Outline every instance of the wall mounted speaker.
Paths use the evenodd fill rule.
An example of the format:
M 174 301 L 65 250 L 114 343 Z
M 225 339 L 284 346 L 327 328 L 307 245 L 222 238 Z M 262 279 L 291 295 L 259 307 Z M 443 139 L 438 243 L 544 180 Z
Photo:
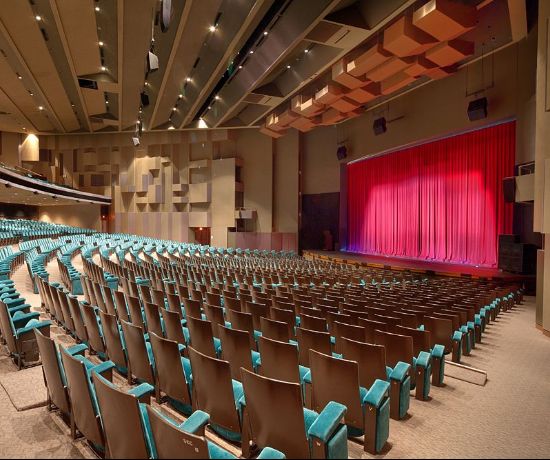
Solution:
M 486 97 L 484 97 L 470 102 L 468 106 L 468 117 L 470 121 L 475 121 L 487 118 L 488 114 L 488 101 Z
M 373 130 L 375 134 L 376 135 L 380 135 L 386 132 L 387 130 L 387 124 L 386 120 L 383 116 L 382 118 L 375 119 L 373 125 Z
M 504 199 L 506 203 L 515 203 L 516 187 L 516 181 L 515 177 L 509 177 L 503 179 L 503 189 Z
M 348 151 L 346 146 L 344 145 L 342 145 L 338 147 L 337 152 L 337 157 L 339 161 L 341 161 L 347 158 L 348 154 Z
M 166 32 L 169 27 L 171 19 L 172 9 L 171 0 L 161 0 L 160 21 L 161 28 L 162 32 Z

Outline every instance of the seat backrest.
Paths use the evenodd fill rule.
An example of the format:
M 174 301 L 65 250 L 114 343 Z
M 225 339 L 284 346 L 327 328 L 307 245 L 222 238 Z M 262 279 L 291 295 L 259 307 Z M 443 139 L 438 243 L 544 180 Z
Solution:
M 65 325 L 71 333 L 74 333 L 75 327 L 70 311 L 67 294 L 59 289 L 57 290 L 58 294 L 59 302 L 63 315 Z
M 177 343 L 163 338 L 151 332 L 149 335 L 155 361 L 156 374 L 158 379 L 159 389 L 171 398 L 190 406 L 191 404 L 191 399 L 181 359 L 181 355 Z
M 152 301 L 151 288 L 148 286 L 143 284 L 139 284 L 138 287 L 139 296 L 142 302 L 144 303 L 148 302 L 151 303 Z
M 145 324 L 143 312 L 140 299 L 137 297 L 129 295 L 126 295 L 128 309 L 131 323 L 146 330 L 146 324 Z
M 302 390 L 299 384 L 280 381 L 260 376 L 246 370 L 242 370 L 242 379 L 246 400 L 246 406 L 245 410 L 250 420 L 250 430 L 251 440 L 260 448 L 271 447 L 285 453 L 287 458 L 311 458 L 308 440 L 306 436 L 302 403 Z
M 116 308 L 116 312 L 119 319 L 125 321 L 129 322 L 130 321 L 127 304 L 126 298 L 126 294 L 122 291 L 114 291 L 114 299 Z
M 126 357 L 121 340 L 119 326 L 116 316 L 100 311 L 100 315 L 107 354 L 110 360 L 114 362 L 119 368 L 127 368 Z
M 342 352 L 342 339 L 346 338 L 362 342 L 366 342 L 366 332 L 364 327 L 360 326 L 356 326 L 348 324 L 335 321 L 332 326 L 332 334 L 335 338 L 335 352 L 341 354 Z
M 168 418 L 147 404 L 147 411 L 151 428 L 153 439 L 157 453 L 157 458 L 162 459 L 173 459 L 177 458 L 194 459 L 206 459 L 210 458 L 206 438 L 188 433 L 171 422 Z
M 150 458 L 145 439 L 138 398 L 116 388 L 97 374 L 93 373 L 93 379 L 105 434 L 106 441 L 111 458 L 122 458 L 145 459 Z
M 297 338 L 299 350 L 299 362 L 302 366 L 309 367 L 309 350 L 312 349 L 325 354 L 331 354 L 331 340 L 329 332 L 322 332 L 306 329 L 301 327 L 297 329 Z
M 80 306 L 79 299 L 73 296 L 69 296 L 68 299 L 69 309 L 71 313 L 75 329 L 75 333 L 78 339 L 82 342 L 87 343 L 89 339 L 87 333 L 84 323 Z
M 289 342 L 291 337 L 289 325 L 284 322 L 277 321 L 262 317 L 260 320 L 261 326 L 261 331 L 263 336 L 267 338 L 284 342 Z
M 156 289 L 152 289 L 151 292 L 152 303 L 156 305 L 157 307 L 161 308 L 165 308 L 165 295 L 163 291 L 161 290 Z
M 193 347 L 189 347 L 189 356 L 193 373 L 193 395 L 194 407 L 209 414 L 211 422 L 233 432 L 237 433 L 241 432 L 240 422 L 235 403 L 233 389 L 230 366 L 229 362 L 213 358 L 197 351 Z
M 113 292 L 113 290 L 107 286 L 102 286 L 102 290 L 103 288 L 105 302 L 107 313 L 111 314 L 116 316 L 116 309 L 114 301 Z
M 370 320 L 362 318 L 358 318 L 358 325 L 365 329 L 365 339 L 368 343 L 375 344 L 375 330 L 388 331 L 388 325 L 383 322 Z
M 212 305 L 212 306 L 221 307 L 221 297 L 219 294 L 215 294 L 210 292 L 206 292 L 206 303 Z
M 147 332 L 153 332 L 161 337 L 164 336 L 161 321 L 160 314 L 158 306 L 154 304 L 149 302 L 145 302 L 144 307 L 145 316 L 147 325 Z
M 224 295 L 224 305 L 227 311 L 228 310 L 234 310 L 240 312 L 242 309 L 240 300 L 234 297 L 228 296 L 229 295 Z
M 84 363 L 71 356 L 61 347 L 60 352 L 66 376 L 72 411 L 76 427 L 84 436 L 87 440 L 99 446 L 104 446 L 103 434 L 100 422 L 96 417 L 98 413 L 93 400 L 91 392 L 94 391 L 89 380 L 87 371 Z
M 424 316 L 424 329 L 430 332 L 431 348 L 437 344 L 444 345 L 446 354 L 452 352 L 453 323 L 450 319 L 438 318 L 431 316 Z
M 187 326 L 189 330 L 190 342 L 194 349 L 204 354 L 213 358 L 216 358 L 216 352 L 214 344 L 212 329 L 212 323 L 207 320 L 203 320 L 192 317 L 187 317 Z
M 97 353 L 105 353 L 105 347 L 102 336 L 101 336 L 96 314 L 94 308 L 90 305 L 81 304 L 81 310 L 89 341 L 90 348 Z
M 400 361 L 412 365 L 413 357 L 413 341 L 412 337 L 376 330 L 375 333 L 375 344 L 382 345 L 386 348 L 386 357 L 387 365 L 392 368 Z
M 187 318 L 191 317 L 199 319 L 201 319 L 202 314 L 201 307 L 201 302 L 196 300 L 188 299 L 183 299 L 183 303 L 185 312 Z
M 322 318 L 317 317 L 304 314 L 300 314 L 300 327 L 310 330 L 322 332 L 327 332 L 328 328 L 326 320 Z
M 394 328 L 394 332 L 401 335 L 410 336 L 413 338 L 413 350 L 414 356 L 418 356 L 422 351 L 430 353 L 431 333 L 427 331 L 401 326 L 397 326 Z
M 269 310 L 269 306 L 265 304 L 256 303 L 250 302 L 246 302 L 246 311 L 251 314 L 252 314 L 254 329 L 258 331 L 261 330 L 261 317 L 268 318 L 270 315 Z
M 224 313 L 222 307 L 211 305 L 206 302 L 203 306 L 205 313 L 206 317 L 212 324 L 212 332 L 215 337 L 219 337 L 219 326 L 225 326 L 225 320 Z
M 329 402 L 334 401 L 342 404 L 348 408 L 345 417 L 345 423 L 358 428 L 364 427 L 362 404 L 360 399 L 358 362 L 342 359 L 334 358 L 330 355 L 323 354 L 310 349 L 310 366 L 312 382 L 312 407 L 314 411 L 321 412 Z
M 177 313 L 181 318 L 182 314 L 182 310 L 179 296 L 174 294 L 167 294 L 168 308 L 168 310 L 174 313 Z
M 273 307 L 271 310 L 271 319 L 278 321 L 284 322 L 288 324 L 291 333 L 291 337 L 294 337 L 295 335 L 294 331 L 296 326 L 296 316 L 293 310 L 283 309 Z
M 155 382 L 152 365 L 149 358 L 145 341 L 143 329 L 130 323 L 122 321 L 121 323 L 126 347 L 128 363 L 128 369 L 135 378 L 146 382 L 154 386 Z
M 107 311 L 106 305 L 103 296 L 101 288 L 101 285 L 97 283 L 92 281 L 92 286 L 96 303 L 97 304 L 93 306 L 97 306 L 100 310 Z
M 37 329 L 34 330 L 38 346 L 48 393 L 52 402 L 63 414 L 68 415 L 70 412 L 70 407 L 67 392 L 65 388 L 65 383 L 62 378 L 63 372 L 60 366 L 57 349 L 54 340 L 45 336 Z
M 186 343 L 181 322 L 181 315 L 175 312 L 164 309 L 161 309 L 160 311 L 162 318 L 164 322 L 165 331 L 165 335 L 167 339 L 185 345 Z
M 295 383 L 301 383 L 299 369 L 299 360 L 298 349 L 296 345 L 287 342 L 278 341 L 261 336 L 259 340 L 259 346 L 262 363 L 261 370 L 261 374 L 269 378 Z
M 226 310 L 227 315 L 232 328 L 248 332 L 250 340 L 250 347 L 255 350 L 257 348 L 254 336 L 254 329 L 252 315 L 249 313 L 240 312 L 235 310 Z
M 224 360 L 229 362 L 231 369 L 231 375 L 234 380 L 240 381 L 241 376 L 240 371 L 241 367 L 242 367 L 248 370 L 253 370 L 250 345 L 249 337 L 249 333 L 245 331 L 241 331 L 236 329 L 232 329 L 221 326 L 219 328 L 221 344 L 222 344 L 222 356 Z
M 377 345 L 356 341 L 345 338 L 342 341 L 343 358 L 347 360 L 358 362 L 359 378 L 360 385 L 368 390 L 373 384 L 376 379 L 387 380 L 386 361 L 386 356 L 385 347 L 381 345 Z

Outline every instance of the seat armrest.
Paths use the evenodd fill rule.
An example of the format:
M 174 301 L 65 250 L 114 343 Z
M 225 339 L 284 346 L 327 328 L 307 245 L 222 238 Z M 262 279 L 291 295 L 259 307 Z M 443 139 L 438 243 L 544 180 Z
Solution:
M 391 371 L 391 373 L 389 377 L 391 380 L 396 380 L 402 382 L 404 381 L 409 374 L 411 365 L 400 361 L 396 364 L 395 368 Z
M 84 353 L 87 349 L 88 351 L 88 346 L 84 344 L 79 344 L 64 350 L 71 356 L 80 355 Z
M 280 459 L 281 460 L 286 459 L 286 456 L 281 452 L 277 450 L 273 449 L 269 447 L 267 447 L 262 450 L 257 458 L 258 459 L 272 460 L 276 460 Z
M 52 325 L 52 321 L 43 321 L 41 322 L 35 319 L 36 320 L 32 320 L 24 327 L 16 330 L 16 336 L 19 337 L 27 333 L 35 330 L 36 329 L 42 329 L 47 327 L 48 328 Z
M 458 331 L 455 331 L 452 339 L 453 341 L 460 342 L 462 339 L 462 332 Z
M 205 427 L 210 421 L 210 416 L 205 412 L 197 410 L 184 422 L 179 426 L 179 428 L 191 434 L 203 433 Z
M 141 398 L 146 395 L 153 394 L 155 390 L 153 386 L 147 383 L 143 383 L 143 384 L 129 390 L 128 393 L 129 394 L 134 396 L 138 399 L 142 399 Z
M 304 383 L 309 384 L 313 383 L 312 382 L 311 371 L 308 371 L 305 375 L 303 379 Z
M 378 379 L 377 378 L 365 396 L 362 402 L 363 404 L 367 404 L 374 407 L 379 407 L 385 398 L 389 396 L 390 384 L 389 382 Z
M 416 360 L 416 366 L 419 366 L 425 369 L 428 368 L 429 364 L 430 364 L 431 356 L 429 353 L 423 351 L 421 352 L 420 352 L 417 359 Z
M 326 444 L 341 423 L 348 409 L 342 404 L 331 401 L 326 406 L 311 426 L 307 435 L 317 438 Z
M 101 375 L 109 371 L 110 371 L 116 367 L 114 363 L 111 361 L 107 361 L 97 365 L 90 369 L 90 375 L 93 371 L 99 375 Z
M 433 348 L 431 352 L 432 356 L 433 357 L 437 359 L 441 359 L 444 357 L 445 349 L 443 345 L 436 344 Z

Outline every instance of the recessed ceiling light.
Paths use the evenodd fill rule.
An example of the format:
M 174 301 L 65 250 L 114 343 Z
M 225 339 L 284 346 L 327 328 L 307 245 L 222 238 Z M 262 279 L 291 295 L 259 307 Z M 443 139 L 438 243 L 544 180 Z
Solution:
M 191 78 L 189 77 L 187 77 L 186 80 L 187 82 L 191 82 Z
M 287 69 L 291 69 L 291 66 L 289 65 L 287 65 Z
M 172 110 L 172 111 L 176 111 L 177 109 L 177 107 L 173 107 Z
M 176 128 L 172 125 L 171 124 L 168 128 L 168 130 L 173 130 Z
M 309 49 L 306 48 L 304 51 L 305 53 L 309 53 Z
M 268 35 L 268 32 L 266 31 L 264 31 L 263 35 L 266 36 Z
M 183 98 L 183 94 L 179 94 L 178 99 L 182 99 Z
M 34 93 L 33 92 L 29 90 L 29 94 L 30 96 L 34 96 Z
M 105 104 L 108 105 L 109 103 L 108 99 L 107 101 L 106 99 Z
M 44 109 L 44 107 L 42 106 L 40 106 L 38 107 L 39 111 L 43 111 Z
M 209 27 L 209 31 L 212 32 L 214 32 L 216 30 L 216 26 L 214 25 L 213 25 Z
M 213 108 L 210 106 L 208 106 L 208 110 L 211 110 Z
M 254 50 L 250 50 L 249 54 L 250 52 L 250 54 L 254 54 Z
M 41 21 L 42 19 L 43 18 L 39 15 L 36 15 L 35 18 L 37 21 Z
M 217 94 L 215 97 L 216 102 L 217 101 L 221 99 L 220 98 Z
M 106 71 L 108 69 L 104 66 L 102 66 L 101 69 L 102 71 Z
M 238 68 L 241 69 L 244 67 L 241 65 L 239 65 Z
M 104 46 L 104 42 L 103 41 L 99 41 L 98 44 L 101 48 L 102 47 Z
M 96 6 L 95 9 L 96 12 L 99 12 L 100 11 L 100 7 L 98 6 Z
M 17 74 L 17 78 L 20 80 L 22 80 L 23 77 L 19 74 Z

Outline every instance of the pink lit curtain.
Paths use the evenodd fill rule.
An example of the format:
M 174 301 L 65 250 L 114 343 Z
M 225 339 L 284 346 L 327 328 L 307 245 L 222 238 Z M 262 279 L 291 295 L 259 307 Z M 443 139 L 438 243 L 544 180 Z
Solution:
M 515 121 L 426 144 L 348 165 L 348 250 L 361 253 L 492 267 L 498 266 L 498 234 L 512 233 L 513 217 L 513 204 L 504 203 L 502 179 L 514 175 L 515 151 Z

